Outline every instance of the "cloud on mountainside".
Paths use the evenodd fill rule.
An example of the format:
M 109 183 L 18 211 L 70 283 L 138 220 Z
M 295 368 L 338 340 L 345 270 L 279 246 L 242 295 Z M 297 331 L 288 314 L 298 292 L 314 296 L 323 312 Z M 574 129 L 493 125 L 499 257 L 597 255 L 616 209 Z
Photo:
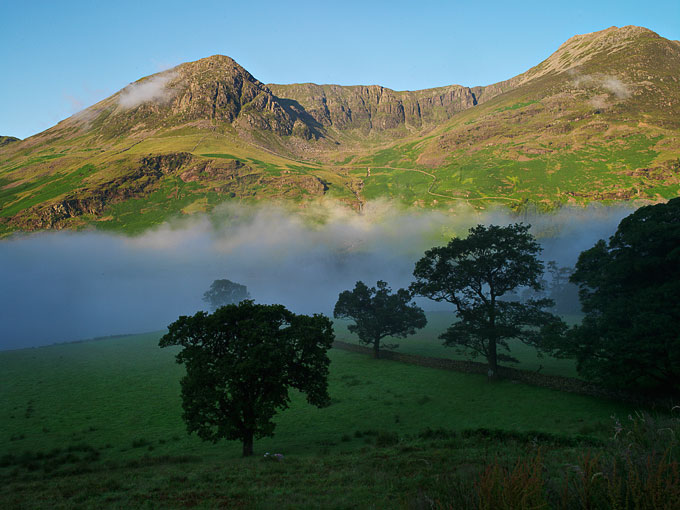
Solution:
M 608 76 L 604 76 L 602 82 L 602 86 L 611 92 L 614 93 L 617 98 L 622 99 L 626 99 L 630 97 L 632 93 L 628 85 L 624 84 L 619 78 Z
M 106 335 L 162 329 L 180 315 L 192 314 L 204 307 L 200 297 L 214 279 L 227 278 L 246 285 L 255 300 L 265 303 L 281 303 L 298 313 L 330 313 L 340 291 L 352 288 L 358 279 L 372 285 L 381 278 L 395 289 L 410 284 L 414 264 L 428 247 L 444 244 L 452 235 L 464 235 L 468 227 L 481 223 L 505 224 L 522 221 L 534 224 L 532 230 L 545 247 L 544 258 L 573 266 L 580 251 L 611 235 L 619 222 L 632 209 L 596 207 L 564 210 L 552 215 L 518 218 L 501 209 L 482 214 L 463 207 L 454 213 L 400 211 L 383 202 L 369 204 L 361 216 L 345 208 L 329 206 L 306 211 L 307 220 L 277 207 L 227 206 L 218 211 L 216 217 L 197 217 L 162 227 L 135 238 L 94 232 L 52 232 L 16 237 L 0 242 L 0 306 L 0 349 L 18 348 Z M 423 299 L 421 306 L 431 309 L 442 306 Z
M 143 103 L 151 101 L 158 103 L 163 103 L 171 99 L 176 91 L 166 86 L 179 75 L 176 72 L 170 71 L 153 76 L 131 84 L 124 88 L 119 94 L 118 101 L 122 107 L 127 109 L 135 107 Z
M 626 99 L 628 98 L 633 94 L 629 86 L 616 77 L 607 75 L 581 75 L 574 71 L 571 71 L 570 74 L 575 77 L 573 81 L 576 87 L 600 87 L 604 88 L 615 95 L 619 99 Z

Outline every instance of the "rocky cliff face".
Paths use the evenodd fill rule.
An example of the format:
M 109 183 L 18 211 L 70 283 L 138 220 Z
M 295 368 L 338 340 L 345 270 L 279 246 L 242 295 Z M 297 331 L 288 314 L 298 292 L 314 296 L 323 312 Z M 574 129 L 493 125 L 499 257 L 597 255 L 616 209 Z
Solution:
M 308 84 L 276 85 L 267 85 L 278 97 L 290 99 L 301 105 L 317 123 L 327 128 L 331 127 L 340 131 L 357 129 L 364 132 L 392 130 L 404 126 L 418 128 L 447 120 L 455 114 L 476 104 L 476 97 L 469 88 L 456 85 L 418 91 L 396 91 L 379 86 L 354 86 Z

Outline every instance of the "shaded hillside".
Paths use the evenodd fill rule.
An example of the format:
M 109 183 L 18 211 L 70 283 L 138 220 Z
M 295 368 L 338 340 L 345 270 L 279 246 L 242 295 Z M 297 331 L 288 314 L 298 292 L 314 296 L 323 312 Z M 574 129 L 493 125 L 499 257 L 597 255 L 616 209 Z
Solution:
M 418 91 L 395 91 L 378 86 L 301 85 L 264 85 L 228 57 L 216 55 L 138 80 L 114 95 L 26 140 L 9 143 L 0 149 L 0 231 L 71 228 L 93 223 L 99 227 L 133 232 L 161 222 L 173 215 L 207 211 L 227 200 L 283 200 L 296 205 L 329 198 L 359 210 L 368 199 L 387 198 L 409 207 L 450 209 L 461 203 L 480 208 L 497 201 L 520 211 L 528 207 L 551 209 L 563 204 L 626 200 L 655 201 L 677 196 L 680 189 L 680 45 L 641 27 L 612 28 L 571 38 L 543 62 L 517 77 L 485 87 L 450 86 Z

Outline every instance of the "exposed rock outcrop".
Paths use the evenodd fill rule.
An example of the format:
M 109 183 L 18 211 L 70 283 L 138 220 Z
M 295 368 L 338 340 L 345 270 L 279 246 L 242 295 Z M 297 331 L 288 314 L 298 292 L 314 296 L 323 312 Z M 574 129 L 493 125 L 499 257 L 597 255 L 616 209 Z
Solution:
M 469 88 L 456 85 L 417 91 L 396 91 L 376 85 L 364 86 L 315 85 L 311 83 L 287 85 L 268 85 L 277 96 L 296 101 L 319 124 L 325 127 L 332 127 L 340 131 L 356 129 L 366 132 L 391 130 L 404 126 L 419 128 L 449 119 L 456 113 L 471 107 L 476 104 L 475 96 Z

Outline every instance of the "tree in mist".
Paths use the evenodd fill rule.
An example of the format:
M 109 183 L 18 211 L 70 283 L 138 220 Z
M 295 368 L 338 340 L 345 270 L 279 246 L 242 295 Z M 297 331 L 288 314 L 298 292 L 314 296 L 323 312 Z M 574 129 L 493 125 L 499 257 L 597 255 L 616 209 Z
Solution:
M 379 357 L 380 344 L 382 339 L 389 336 L 402 338 L 414 334 L 416 329 L 424 328 L 428 322 L 422 309 L 411 302 L 412 297 L 409 291 L 405 289 L 400 289 L 393 294 L 385 281 L 378 281 L 376 287 L 369 287 L 359 280 L 352 291 L 344 291 L 340 294 L 334 309 L 334 318 L 348 318 L 355 321 L 347 327 L 349 331 L 357 334 L 362 343 L 372 345 L 375 359 Z M 390 345 L 393 349 L 397 345 Z
M 322 315 L 307 316 L 294 314 L 281 305 L 261 305 L 245 299 L 239 303 L 218 308 L 212 315 L 200 311 L 192 317 L 183 316 L 168 326 L 168 333 L 161 338 L 159 346 L 182 346 L 175 360 L 186 367 L 186 374 L 181 380 L 181 393 L 184 419 L 189 433 L 196 433 L 202 439 L 216 442 L 221 439 L 240 440 L 243 446 L 243 456 L 253 455 L 253 439 L 273 435 L 275 424 L 271 421 L 277 410 L 286 409 L 290 401 L 288 390 L 294 388 L 306 394 L 308 402 L 320 408 L 329 404 L 327 385 L 329 361 L 327 353 L 334 339 L 331 320 Z
M 221 279 L 219 280 L 214 280 L 209 289 L 203 294 L 203 301 L 207 303 L 213 311 L 219 307 L 230 304 L 236 304 L 251 297 L 245 285 L 233 282 L 227 279 Z
M 559 313 L 564 313 L 577 314 L 581 312 L 577 286 L 570 282 L 570 278 L 574 272 L 574 268 L 563 266 L 559 266 L 555 260 L 547 262 L 547 270 L 551 278 L 549 285 L 549 293 L 550 297 L 555 303 L 554 309 Z
M 547 269 L 551 276 L 551 291 L 558 290 L 569 284 L 569 280 L 573 273 L 574 269 L 567 267 L 560 267 L 556 261 L 552 260 L 547 263 Z
M 529 287 L 537 291 L 541 289 L 541 278 L 543 274 L 543 264 L 538 258 L 541 248 L 530 233 L 528 225 L 515 224 L 505 227 L 479 225 L 470 229 L 467 238 L 454 238 L 445 246 L 432 248 L 416 263 L 414 274 L 416 281 L 409 287 L 413 293 L 438 301 L 444 301 L 454 304 L 459 321 L 450 326 L 440 337 L 446 346 L 456 347 L 459 351 L 484 356 L 488 362 L 490 379 L 497 378 L 498 362 L 517 362 L 511 355 L 507 341 L 513 338 L 541 349 L 542 330 L 556 328 L 561 330 L 562 320 L 545 310 L 554 304 L 550 299 L 530 299 L 525 302 L 502 300 L 519 287 Z M 507 353 L 498 353 L 499 347 Z
M 621 221 L 615 233 L 607 242 L 601 240 L 580 255 L 571 281 L 579 286 L 579 293 L 585 317 L 580 325 L 573 327 L 557 350 L 558 354 L 576 357 L 578 370 L 581 375 L 607 385 L 632 390 L 643 390 L 675 396 L 680 395 L 680 197 L 666 203 L 641 208 Z

